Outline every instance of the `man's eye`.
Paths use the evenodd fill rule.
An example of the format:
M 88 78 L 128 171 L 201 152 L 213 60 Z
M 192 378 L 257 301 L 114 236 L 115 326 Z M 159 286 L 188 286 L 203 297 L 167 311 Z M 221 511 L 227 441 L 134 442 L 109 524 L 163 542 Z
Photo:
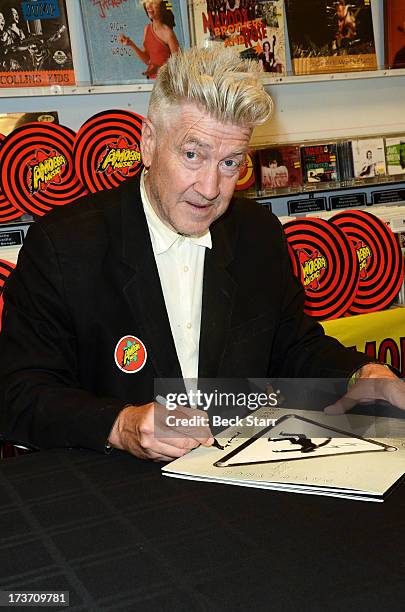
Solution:
M 195 160 L 197 157 L 197 155 L 195 151 L 186 151 L 185 154 L 187 159 L 191 160 Z
M 228 168 L 235 168 L 239 166 L 239 165 L 236 161 L 231 159 L 226 159 L 228 160 L 224 160 L 224 165 Z

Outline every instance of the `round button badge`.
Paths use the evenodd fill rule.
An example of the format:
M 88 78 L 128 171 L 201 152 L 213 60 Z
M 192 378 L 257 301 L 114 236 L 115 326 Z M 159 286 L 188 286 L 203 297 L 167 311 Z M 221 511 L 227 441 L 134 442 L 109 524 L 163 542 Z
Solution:
M 137 337 L 130 335 L 126 335 L 119 340 L 115 348 L 114 355 L 115 363 L 120 370 L 125 373 L 131 374 L 139 372 L 145 365 L 147 358 L 147 351 L 143 342 Z

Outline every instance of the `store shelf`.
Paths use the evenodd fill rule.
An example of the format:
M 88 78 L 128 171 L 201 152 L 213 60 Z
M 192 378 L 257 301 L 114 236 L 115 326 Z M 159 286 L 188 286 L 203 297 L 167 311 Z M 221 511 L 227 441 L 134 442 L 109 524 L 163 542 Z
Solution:
M 107 94 L 120 94 L 138 92 L 151 91 L 153 87 L 153 83 L 141 83 L 137 84 L 107 85 L 104 86 L 85 84 L 70 86 L 64 86 L 54 85 L 50 87 L 37 87 L 27 88 L 23 87 L 9 88 L 0 88 L 0 98 L 32 97 L 80 95 Z
M 360 80 L 378 78 L 385 78 L 405 76 L 405 69 L 384 69 L 382 70 L 364 71 L 333 73 L 321 74 L 299 75 L 277 75 L 271 76 L 266 74 L 263 79 L 265 85 L 292 84 L 298 84 L 316 82 L 316 83 L 323 82 L 337 81 Z
M 258 190 L 256 191 L 251 189 L 243 192 L 243 197 L 254 199 L 260 199 L 289 196 L 300 194 L 308 194 L 329 191 L 334 191 L 352 189 L 358 189 L 375 185 L 377 186 L 399 184 L 403 183 L 405 188 L 404 174 L 381 176 L 366 179 L 358 178 L 345 181 L 337 181 L 313 183 L 307 183 L 297 187 L 291 187 L 268 190 Z
M 63 86 L 55 85 L 48 87 L 37 87 L 27 88 L 23 87 L 7 88 L 0 88 L 0 98 L 32 97 L 107 94 L 120 94 L 149 91 L 153 90 L 153 82 L 148 83 L 127 84 L 119 85 L 102 85 L 80 84 L 72 86 Z M 265 75 L 262 82 L 266 85 L 289 85 L 294 84 L 327 82 L 336 81 L 344 81 L 365 79 L 398 77 L 405 76 L 405 69 L 398 69 L 392 70 L 387 69 L 383 70 L 305 75 L 296 76 L 294 75 Z

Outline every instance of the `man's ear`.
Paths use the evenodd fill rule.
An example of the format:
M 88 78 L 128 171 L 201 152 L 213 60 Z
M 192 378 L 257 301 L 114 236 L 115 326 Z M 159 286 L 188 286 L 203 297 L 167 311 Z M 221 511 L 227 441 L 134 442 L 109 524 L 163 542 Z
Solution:
M 156 147 L 156 132 L 155 128 L 149 118 L 145 118 L 143 122 L 142 129 L 142 137 L 140 145 L 142 159 L 144 166 L 148 169 L 152 162 Z

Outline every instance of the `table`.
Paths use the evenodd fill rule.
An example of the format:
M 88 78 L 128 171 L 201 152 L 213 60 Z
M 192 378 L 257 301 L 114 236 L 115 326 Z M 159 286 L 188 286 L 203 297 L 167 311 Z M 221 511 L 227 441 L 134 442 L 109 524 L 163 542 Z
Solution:
M 177 480 L 161 476 L 159 464 L 142 461 L 117 451 L 107 456 L 88 451 L 72 450 L 51 450 L 0 461 L 0 588 L 4 590 L 70 590 L 70 611 L 183 611 L 294 610 L 363 611 L 378 610 L 403 611 L 405 599 L 405 485 L 401 483 L 383 504 L 369 503 Z

